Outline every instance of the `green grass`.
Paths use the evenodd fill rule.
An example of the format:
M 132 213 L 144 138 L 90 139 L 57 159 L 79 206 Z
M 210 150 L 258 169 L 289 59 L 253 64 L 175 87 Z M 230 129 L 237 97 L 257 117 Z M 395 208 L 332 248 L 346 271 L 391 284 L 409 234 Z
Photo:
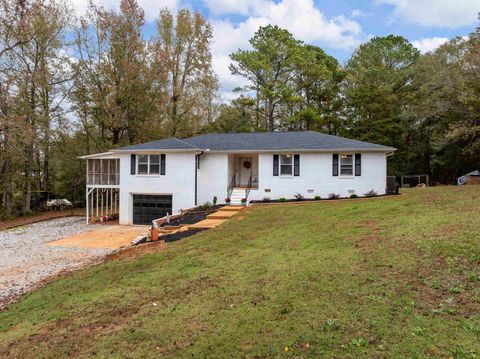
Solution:
M 169 245 L 166 250 L 130 259 L 112 261 L 55 281 L 43 288 L 32 293 L 0 314 L 0 355 L 7 357 L 227 357 L 324 357 L 347 358 L 370 357 L 395 358 L 475 358 L 480 356 L 480 227 L 479 186 L 461 187 L 444 187 L 405 190 L 402 196 L 362 200 L 313 202 L 253 208 L 217 228 Z

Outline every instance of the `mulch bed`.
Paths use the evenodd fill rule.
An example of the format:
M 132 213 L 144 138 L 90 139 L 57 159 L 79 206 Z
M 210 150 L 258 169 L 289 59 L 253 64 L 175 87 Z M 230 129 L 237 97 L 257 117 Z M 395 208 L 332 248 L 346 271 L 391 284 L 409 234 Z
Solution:
M 184 238 L 192 236 L 196 234 L 204 231 L 208 229 L 200 228 L 198 229 L 191 229 L 187 231 L 184 231 L 160 236 L 159 239 L 164 241 L 166 243 L 177 241 Z
M 76 208 L 72 209 L 59 211 L 52 211 L 44 212 L 36 214 L 29 216 L 15 218 L 15 219 L 0 221 L 0 230 L 5 230 L 13 228 L 43 221 L 52 219 L 68 217 L 73 216 L 85 216 L 85 209 L 81 208 Z
M 194 224 L 203 220 L 211 213 L 215 212 L 223 206 L 217 205 L 205 209 L 201 207 L 197 207 L 187 211 L 183 214 L 175 218 L 171 219 L 169 223 L 165 223 L 161 226 L 173 226 L 190 224 Z
M 277 199 L 265 201 L 266 200 L 253 200 L 248 203 L 253 204 L 268 204 L 289 203 L 318 202 L 330 201 L 347 200 L 359 200 L 375 198 L 383 197 L 387 197 L 398 196 L 395 194 L 384 194 L 384 195 L 353 197 L 354 198 L 349 197 L 329 198 L 313 199 L 315 198 L 305 198 L 300 200 L 296 199 L 287 199 L 281 201 Z

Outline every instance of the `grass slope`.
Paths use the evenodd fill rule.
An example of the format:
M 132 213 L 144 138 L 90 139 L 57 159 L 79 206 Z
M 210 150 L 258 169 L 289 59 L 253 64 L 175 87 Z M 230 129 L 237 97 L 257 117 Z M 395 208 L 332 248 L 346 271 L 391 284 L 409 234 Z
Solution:
M 326 202 L 254 208 L 217 228 L 169 245 L 164 250 L 132 259 L 112 261 L 58 280 L 26 297 L 0 314 L 0 354 L 6 357 L 270 357 L 440 357 L 478 357 L 480 353 L 480 303 L 479 186 L 461 188 L 449 187 L 405 190 L 399 197 L 349 201 Z

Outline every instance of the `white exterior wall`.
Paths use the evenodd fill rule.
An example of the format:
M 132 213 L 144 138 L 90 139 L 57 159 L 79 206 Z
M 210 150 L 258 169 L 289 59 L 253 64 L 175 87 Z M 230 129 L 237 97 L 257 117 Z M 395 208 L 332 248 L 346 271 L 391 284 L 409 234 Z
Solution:
M 267 196 L 273 199 L 283 198 L 292 199 L 296 193 L 300 193 L 306 198 L 312 198 L 318 195 L 326 199 L 330 193 L 339 194 L 343 197 L 351 196 L 349 190 L 353 190 L 359 196 L 373 189 L 380 195 L 386 193 L 386 153 L 362 153 L 361 168 L 361 176 L 332 176 L 332 153 L 300 153 L 300 176 L 273 176 L 273 154 L 259 154 L 259 189 L 250 191 L 249 200 L 260 200 Z M 270 189 L 270 192 L 265 192 L 265 189 Z M 314 190 L 309 194 L 308 190 Z
M 181 209 L 186 209 L 194 207 L 195 175 L 195 153 L 190 152 L 186 153 L 166 153 L 166 168 L 165 175 L 130 175 L 130 154 L 120 154 L 120 204 L 119 223 L 131 225 L 133 222 L 133 194 L 161 194 L 172 195 L 172 206 L 173 214 L 179 213 Z M 150 152 L 147 154 L 156 154 Z
M 252 189 L 248 200 L 260 200 L 267 196 L 272 199 L 285 198 L 293 198 L 296 193 L 300 193 L 308 199 L 318 195 L 326 199 L 330 193 L 340 194 L 344 198 L 351 194 L 350 189 L 360 196 L 373 189 L 379 194 L 385 194 L 386 186 L 386 153 L 364 152 L 362 155 L 361 176 L 332 176 L 332 153 L 300 153 L 300 176 L 273 176 L 273 153 L 258 154 L 258 190 Z M 130 175 L 130 154 L 115 154 L 120 160 L 120 202 L 119 223 L 131 225 L 133 222 L 133 194 L 163 194 L 172 195 L 173 214 L 177 214 L 183 209 L 187 209 L 195 206 L 195 152 L 166 153 L 166 175 Z M 203 153 L 200 159 L 200 168 L 197 173 L 198 188 L 197 199 L 197 205 L 213 201 L 213 197 L 217 195 L 218 203 L 223 203 L 227 193 L 227 188 L 235 169 L 232 154 L 212 153 Z M 264 190 L 270 188 L 270 193 Z M 256 158 L 256 154 L 251 156 Z
M 208 153 L 204 152 L 200 157 L 200 168 L 197 173 L 198 179 L 198 191 L 197 204 L 201 205 L 207 202 L 212 203 L 215 196 L 217 197 L 217 204 L 224 203 L 227 193 L 228 182 L 229 182 L 231 178 L 228 159 L 230 155 L 218 153 Z

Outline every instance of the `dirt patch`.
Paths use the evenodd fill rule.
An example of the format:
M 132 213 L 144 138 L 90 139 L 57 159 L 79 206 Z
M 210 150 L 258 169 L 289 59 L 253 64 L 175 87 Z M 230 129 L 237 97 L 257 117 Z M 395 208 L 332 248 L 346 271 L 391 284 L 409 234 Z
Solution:
M 166 248 L 167 244 L 162 241 L 156 241 L 154 242 L 150 242 L 146 243 L 136 246 L 127 248 L 107 255 L 105 260 L 110 261 L 115 260 L 134 259 L 145 254 L 156 253 Z
M 85 216 L 85 209 L 81 208 L 77 208 L 73 209 L 66 210 L 60 211 L 50 211 L 37 214 L 29 216 L 16 218 L 11 220 L 0 221 L 0 230 L 4 230 L 26 225 L 52 219 L 68 217 L 73 216 Z

